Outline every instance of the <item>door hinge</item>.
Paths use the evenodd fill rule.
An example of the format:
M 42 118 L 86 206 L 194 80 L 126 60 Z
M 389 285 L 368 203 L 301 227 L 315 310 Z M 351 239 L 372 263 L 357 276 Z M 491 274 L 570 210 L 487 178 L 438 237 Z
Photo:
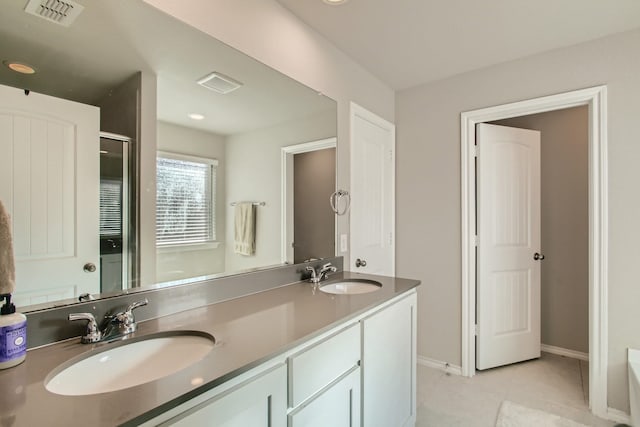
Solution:
M 393 150 L 389 150 L 389 161 L 392 162 L 393 162 Z
M 479 147 L 478 145 L 474 145 L 474 147 L 473 151 L 474 157 L 478 157 L 479 153 Z
M 478 324 L 473 325 L 475 326 L 474 329 L 474 335 L 477 336 L 478 336 L 479 333 L 479 329 Z
M 392 246 L 393 244 L 393 232 L 390 232 L 389 235 L 389 245 Z
M 479 238 L 476 234 L 476 236 L 474 236 L 474 245 L 477 247 L 479 244 Z

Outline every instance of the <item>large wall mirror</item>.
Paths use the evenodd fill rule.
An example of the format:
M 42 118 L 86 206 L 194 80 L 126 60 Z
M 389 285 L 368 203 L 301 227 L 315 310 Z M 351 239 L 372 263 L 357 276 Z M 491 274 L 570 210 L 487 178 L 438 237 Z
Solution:
M 336 102 L 138 0 L 78 1 L 73 8 L 55 11 L 44 6 L 61 3 L 18 0 L 5 3 L 0 21 L 0 199 L 11 216 L 16 264 L 16 302 L 23 312 L 72 303 L 86 294 L 96 297 L 189 282 L 261 268 L 335 256 L 335 217 L 328 201 L 336 185 Z

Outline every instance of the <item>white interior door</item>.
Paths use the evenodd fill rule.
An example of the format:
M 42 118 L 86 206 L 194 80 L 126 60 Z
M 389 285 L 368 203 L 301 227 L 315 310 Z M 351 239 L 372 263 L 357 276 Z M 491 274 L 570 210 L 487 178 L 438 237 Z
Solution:
M 478 230 L 477 273 L 477 317 L 476 368 L 480 370 L 540 357 L 540 261 L 534 254 L 541 252 L 540 223 L 540 132 L 481 123 L 477 127 L 478 158 L 477 163 L 477 208 Z
M 395 274 L 395 244 L 394 240 L 395 214 L 395 165 L 394 161 L 395 141 L 395 125 L 352 103 L 351 108 L 351 200 L 350 220 L 351 253 L 349 270 L 391 276 Z
M 26 96 L 23 90 L 0 85 L 0 193 L 0 198 L 11 216 L 16 264 L 16 289 L 14 300 L 21 306 L 74 297 L 84 292 L 97 293 L 100 289 L 98 224 L 99 216 L 99 108 L 35 93 Z M 95 272 L 85 272 L 82 268 L 88 263 L 95 265 Z

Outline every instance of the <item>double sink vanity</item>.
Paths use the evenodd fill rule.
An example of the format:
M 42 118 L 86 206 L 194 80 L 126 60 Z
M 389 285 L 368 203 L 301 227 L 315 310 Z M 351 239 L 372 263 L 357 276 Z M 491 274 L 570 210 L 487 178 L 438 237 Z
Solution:
M 0 373 L 0 403 L 2 422 L 16 426 L 47 425 L 127 425 L 323 426 L 369 426 L 412 425 L 415 421 L 416 303 L 415 288 L 419 281 L 337 271 L 327 279 L 319 282 L 271 283 L 259 273 L 245 275 L 244 281 L 263 281 L 260 291 L 204 304 L 163 316 L 139 320 L 134 331 L 117 340 L 84 344 L 74 338 L 29 350 L 25 363 Z M 167 304 L 160 290 L 131 295 L 139 300 L 148 299 L 148 306 L 136 310 L 142 313 L 157 304 Z

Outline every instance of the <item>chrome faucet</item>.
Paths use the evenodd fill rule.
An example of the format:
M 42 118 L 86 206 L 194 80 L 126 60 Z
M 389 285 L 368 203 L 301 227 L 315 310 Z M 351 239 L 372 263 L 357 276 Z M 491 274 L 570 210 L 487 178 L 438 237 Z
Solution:
M 84 344 L 95 343 L 101 341 L 102 337 L 102 333 L 99 329 L 98 325 L 93 314 L 91 313 L 73 313 L 68 315 L 68 320 L 72 321 L 79 320 L 87 320 L 88 322 L 86 332 L 81 338 L 81 342 Z
M 325 264 L 317 270 L 311 266 L 306 266 L 305 270 L 310 272 L 312 276 L 308 279 L 311 283 L 316 284 L 327 278 L 330 273 L 335 273 L 338 269 L 330 263 Z
M 148 304 L 148 300 L 146 298 L 141 301 L 134 302 L 127 307 L 125 311 L 116 314 L 112 316 L 106 316 L 110 321 L 105 329 L 103 339 L 107 339 L 118 336 L 125 335 L 135 332 L 137 329 L 137 325 L 133 311 L 135 309 Z
M 100 330 L 93 314 L 89 313 L 75 313 L 69 314 L 69 320 L 88 320 L 86 334 L 81 337 L 81 342 L 85 344 L 109 340 L 116 337 L 127 335 L 137 330 L 137 325 L 133 311 L 134 309 L 148 304 L 148 299 L 135 302 L 131 304 L 123 311 L 111 316 L 105 316 L 108 321 L 103 331 Z

